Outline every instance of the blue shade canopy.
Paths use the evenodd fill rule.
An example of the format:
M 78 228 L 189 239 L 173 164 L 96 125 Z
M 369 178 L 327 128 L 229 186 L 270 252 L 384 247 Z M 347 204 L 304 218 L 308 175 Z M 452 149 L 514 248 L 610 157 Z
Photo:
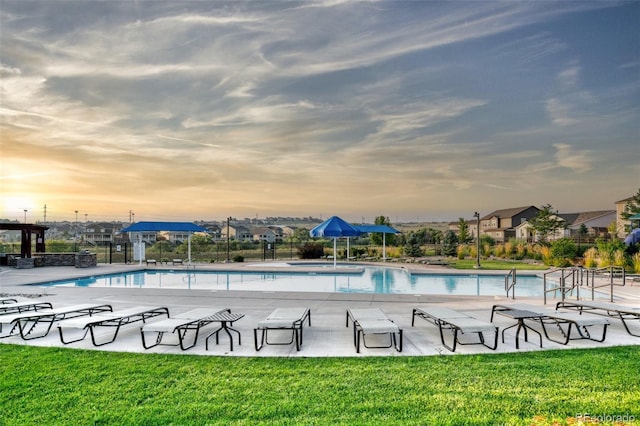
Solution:
M 333 216 L 314 228 L 310 232 L 310 237 L 331 237 L 335 238 L 342 237 L 353 237 L 358 236 L 362 233 L 353 226 L 337 216 Z
M 142 221 L 133 224 L 121 230 L 122 233 L 131 232 L 159 232 L 163 231 L 174 232 L 208 232 L 207 229 L 190 222 L 158 222 Z
M 629 246 L 633 244 L 640 243 L 640 228 L 635 228 L 637 229 L 632 230 L 628 236 L 624 239 L 624 243 Z
M 376 233 L 393 234 L 397 234 L 401 232 L 387 225 L 366 225 L 356 225 L 355 227 L 362 233 Z

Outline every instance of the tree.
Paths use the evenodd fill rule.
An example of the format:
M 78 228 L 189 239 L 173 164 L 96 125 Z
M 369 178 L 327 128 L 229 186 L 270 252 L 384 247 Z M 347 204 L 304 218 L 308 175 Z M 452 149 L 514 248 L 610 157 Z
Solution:
M 583 223 L 582 223 L 579 228 L 578 233 L 578 251 L 580 251 L 580 244 L 581 242 L 588 233 L 588 230 L 585 224 Z
M 557 215 L 550 204 L 547 204 L 538 212 L 536 216 L 529 220 L 531 227 L 537 234 L 541 243 L 546 243 L 548 236 L 554 234 L 557 230 L 565 227 L 565 221 Z
M 458 233 L 459 242 L 464 244 L 469 242 L 473 240 L 473 237 L 470 235 L 469 230 L 469 226 L 467 222 L 464 218 L 460 217 L 458 221 L 458 225 L 459 235 Z
M 421 240 L 418 234 L 414 232 L 410 232 L 408 236 L 405 244 L 403 249 L 406 256 L 413 257 L 419 257 L 423 255 L 423 251 L 421 247 Z
M 443 241 L 443 251 L 444 255 L 449 256 L 455 256 L 457 252 L 457 247 L 459 242 L 458 237 L 453 231 L 450 230 L 445 233 Z
M 639 213 L 640 213 L 640 189 L 638 189 L 638 192 L 625 203 L 624 211 L 620 215 L 623 220 L 629 220 L 629 216 L 630 217 Z M 629 231 L 628 226 L 624 229 L 628 232 Z

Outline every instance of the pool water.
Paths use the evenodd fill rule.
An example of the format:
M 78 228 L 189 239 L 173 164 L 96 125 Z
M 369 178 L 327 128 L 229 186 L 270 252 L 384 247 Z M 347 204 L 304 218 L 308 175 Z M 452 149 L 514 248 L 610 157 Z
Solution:
M 127 273 L 103 275 L 73 280 L 52 282 L 43 284 L 49 286 L 89 287 L 190 289 L 195 290 L 234 290 L 284 292 L 294 291 L 309 292 L 397 294 L 470 295 L 495 296 L 505 296 L 504 275 L 414 274 L 403 269 L 367 267 L 353 272 L 330 273 L 296 272 L 256 272 L 162 271 L 149 270 Z M 518 275 L 515 295 L 536 297 L 543 295 L 543 279 L 535 276 Z

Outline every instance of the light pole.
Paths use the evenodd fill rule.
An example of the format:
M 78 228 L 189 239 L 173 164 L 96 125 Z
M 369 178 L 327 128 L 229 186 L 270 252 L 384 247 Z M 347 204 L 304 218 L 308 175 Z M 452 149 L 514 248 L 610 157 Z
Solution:
M 476 263 L 475 268 L 478 269 L 481 267 L 480 262 L 480 215 L 477 211 L 476 213 L 475 211 L 474 216 L 476 219 L 477 227 L 476 238 L 477 250 L 476 259 Z
M 77 251 L 77 247 L 78 229 L 78 210 L 75 210 L 75 218 L 74 237 L 74 251 Z

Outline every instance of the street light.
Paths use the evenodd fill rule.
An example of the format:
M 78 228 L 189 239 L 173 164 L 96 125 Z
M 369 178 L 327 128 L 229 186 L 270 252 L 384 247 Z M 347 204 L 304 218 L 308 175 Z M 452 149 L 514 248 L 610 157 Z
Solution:
M 78 210 L 75 210 L 75 218 L 74 237 L 74 251 L 77 251 L 77 247 L 78 231 Z
M 478 269 L 481 267 L 480 262 L 480 215 L 477 211 L 476 213 L 475 211 L 474 216 L 476 219 L 477 225 L 476 240 L 477 246 L 476 263 L 475 268 Z

